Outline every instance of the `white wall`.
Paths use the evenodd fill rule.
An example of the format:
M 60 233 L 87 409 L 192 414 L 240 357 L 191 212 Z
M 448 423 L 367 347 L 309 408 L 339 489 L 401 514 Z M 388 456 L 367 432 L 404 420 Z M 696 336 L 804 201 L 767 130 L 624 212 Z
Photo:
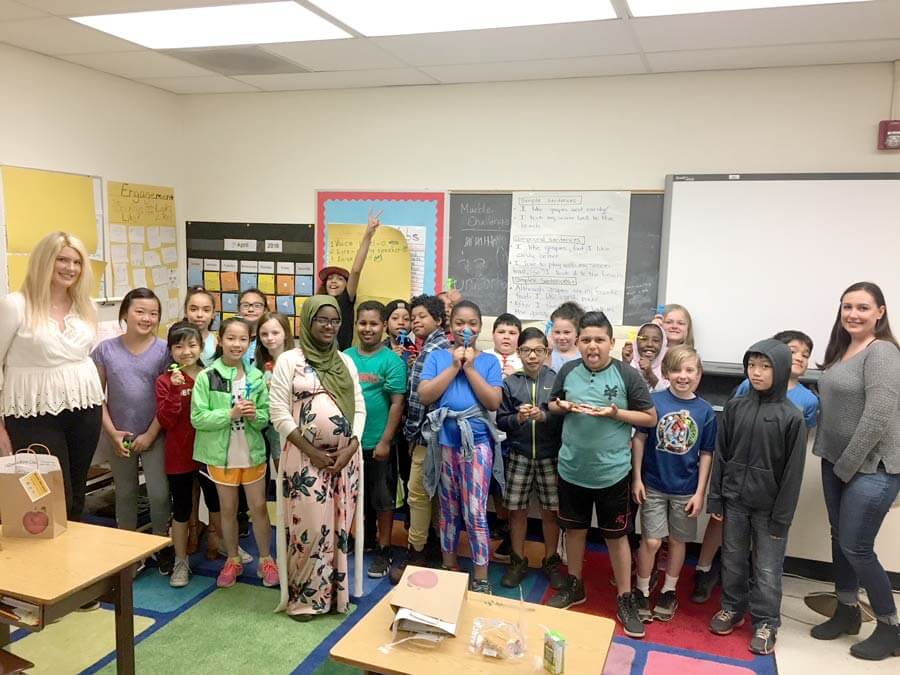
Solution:
M 662 189 L 667 173 L 877 171 L 900 171 L 900 155 L 875 151 L 877 122 L 890 116 L 891 80 L 900 78 L 888 64 L 672 74 L 552 81 L 315 92 L 178 97 L 48 58 L 0 45 L 0 163 L 97 174 L 106 178 L 175 186 L 179 220 L 314 221 L 316 188 L 379 189 Z M 822 560 L 831 559 L 816 461 L 810 459 L 789 548 L 790 555 Z M 886 522 L 877 546 L 887 568 L 900 572 L 900 511 L 895 510 Z M 806 243 L 812 254 L 819 242 Z
M 59 60 L 0 44 L 0 164 L 95 175 L 105 179 L 175 187 L 177 204 L 183 190 L 181 147 L 183 101 L 175 95 Z M 101 319 L 114 318 L 113 308 L 102 308 Z

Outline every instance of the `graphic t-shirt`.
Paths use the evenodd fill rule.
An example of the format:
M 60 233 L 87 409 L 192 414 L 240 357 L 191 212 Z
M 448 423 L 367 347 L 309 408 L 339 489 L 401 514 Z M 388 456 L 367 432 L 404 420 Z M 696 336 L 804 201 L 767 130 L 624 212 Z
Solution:
M 252 466 L 249 445 L 245 434 L 246 420 L 243 416 L 231 421 L 231 430 L 227 458 L 227 468 L 248 468 Z M 246 394 L 246 377 L 233 380 L 232 387 L 231 403 L 232 407 L 239 401 L 249 398 Z
M 637 428 L 638 431 L 647 435 L 642 464 L 642 480 L 649 487 L 666 494 L 682 496 L 695 494 L 698 486 L 700 452 L 712 453 L 715 448 L 717 425 L 714 411 L 708 402 L 698 396 L 688 400 L 676 397 L 669 388 L 652 394 L 652 398 L 657 414 L 658 422 L 654 428 Z
M 460 370 L 437 402 L 438 407 L 446 407 L 454 411 L 463 411 L 479 403 L 464 371 Z M 498 388 L 502 386 L 503 377 L 499 362 L 494 356 L 481 352 L 476 356 L 474 367 L 489 386 Z M 453 360 L 452 352 L 448 350 L 434 350 L 427 355 L 421 376 L 421 381 L 432 380 L 452 364 Z M 444 423 L 438 440 L 441 444 L 457 448 L 461 446 L 461 435 L 456 421 L 448 419 Z M 492 438 L 490 431 L 484 421 L 476 418 L 470 420 L 475 443 L 490 443 Z
M 405 394 L 407 378 L 407 368 L 402 359 L 389 348 L 383 346 L 372 354 L 361 354 L 356 346 L 344 351 L 354 362 L 358 370 L 360 383 L 366 406 L 366 422 L 361 443 L 364 450 L 373 450 L 380 440 L 387 424 L 392 395 Z
M 631 472 L 631 425 L 619 420 L 570 412 L 564 416 L 558 472 L 567 482 L 591 489 L 602 489 L 616 484 Z M 643 411 L 654 407 L 649 390 L 637 370 L 614 359 L 600 371 L 590 371 L 580 359 L 565 364 L 557 375 L 550 400 L 558 398 L 576 403 L 585 403 L 600 407 L 615 405 L 621 409 Z
M 787 399 L 800 409 L 803 413 L 806 426 L 810 429 L 816 427 L 819 407 L 818 396 L 799 382 L 796 386 L 787 391 Z M 750 391 L 750 382 L 746 378 L 738 387 L 734 395 L 735 397 L 744 396 Z

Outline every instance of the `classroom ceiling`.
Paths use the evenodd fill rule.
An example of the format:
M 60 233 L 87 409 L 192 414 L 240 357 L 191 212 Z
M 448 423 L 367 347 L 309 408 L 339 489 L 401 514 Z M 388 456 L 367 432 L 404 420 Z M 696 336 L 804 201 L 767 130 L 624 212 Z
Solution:
M 70 21 L 71 16 L 244 3 L 262 0 L 0 0 L 0 42 L 54 57 L 180 94 L 301 90 L 544 79 L 669 72 L 900 61 L 900 0 L 874 0 L 868 2 L 639 18 L 629 17 L 625 0 L 611 0 L 620 18 L 602 21 L 413 35 L 196 49 L 152 50 Z

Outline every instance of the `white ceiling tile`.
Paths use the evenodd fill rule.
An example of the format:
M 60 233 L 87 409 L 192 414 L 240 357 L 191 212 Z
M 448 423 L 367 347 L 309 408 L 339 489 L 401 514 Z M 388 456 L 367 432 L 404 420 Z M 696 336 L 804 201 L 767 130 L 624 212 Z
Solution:
M 705 70 L 725 70 L 770 67 L 879 62 L 900 60 L 900 40 L 866 41 L 726 49 L 696 50 L 652 53 L 645 55 L 653 72 L 671 72 Z
M 805 7 L 792 7 L 756 10 L 642 18 L 630 20 L 643 50 L 649 52 L 844 41 L 900 38 L 900 2 L 896 0 L 881 1 Z
M 140 82 L 179 94 L 242 93 L 259 91 L 258 89 L 248 84 L 223 76 L 205 76 L 203 77 L 175 77 L 147 78 L 136 80 Z
M 388 69 L 303 73 L 297 74 L 242 76 L 235 78 L 266 91 L 277 91 L 327 89 L 436 84 L 435 80 L 417 70 L 408 68 Z
M 69 55 L 61 57 L 68 61 L 130 79 L 205 76 L 214 74 L 207 70 L 166 55 L 160 54 L 151 50 L 144 51 Z
M 372 41 L 364 38 L 345 39 L 292 43 L 270 44 L 261 47 L 266 51 L 278 55 L 313 71 L 331 71 L 396 68 L 407 66 L 402 61 L 383 50 Z
M 140 47 L 131 43 L 62 18 L 50 17 L 48 18 L 16 21 L 0 22 L 0 41 L 30 50 L 51 55 L 56 55 L 134 50 Z
M 12 0 L 0 0 L 0 21 L 25 19 L 45 17 L 46 13 Z
M 564 59 L 475 64 L 467 64 L 423 67 L 420 69 L 444 83 L 480 82 L 564 78 L 646 73 L 647 71 L 639 55 L 610 55 L 606 56 Z
M 85 16 L 99 14 L 119 13 L 183 8 L 235 4 L 246 4 L 273 0 L 16 0 L 22 3 L 45 11 L 58 16 Z
M 372 40 L 408 64 L 416 66 L 565 58 L 612 54 L 634 53 L 638 50 L 630 32 L 622 21 L 599 21 L 555 25 L 497 29 L 376 38 Z

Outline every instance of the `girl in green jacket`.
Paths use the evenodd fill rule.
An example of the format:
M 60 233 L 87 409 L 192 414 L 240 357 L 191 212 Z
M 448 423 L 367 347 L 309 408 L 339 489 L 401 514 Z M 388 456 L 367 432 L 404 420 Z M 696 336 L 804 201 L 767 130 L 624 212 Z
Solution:
M 266 454 L 262 431 L 268 422 L 268 393 L 261 371 L 252 366 L 246 367 L 242 360 L 250 344 L 251 326 L 245 319 L 235 317 L 224 320 L 220 327 L 216 360 L 195 379 L 191 404 L 191 421 L 197 432 L 194 445 L 194 460 L 206 464 L 208 476 L 216 483 L 220 503 L 222 534 L 228 558 L 217 579 L 218 587 L 232 587 L 243 570 L 238 548 L 237 513 L 239 490 L 242 485 L 246 494 L 260 556 L 257 574 L 266 586 L 279 585 L 278 569 L 270 554 L 271 526 L 267 512 L 265 484 Z

